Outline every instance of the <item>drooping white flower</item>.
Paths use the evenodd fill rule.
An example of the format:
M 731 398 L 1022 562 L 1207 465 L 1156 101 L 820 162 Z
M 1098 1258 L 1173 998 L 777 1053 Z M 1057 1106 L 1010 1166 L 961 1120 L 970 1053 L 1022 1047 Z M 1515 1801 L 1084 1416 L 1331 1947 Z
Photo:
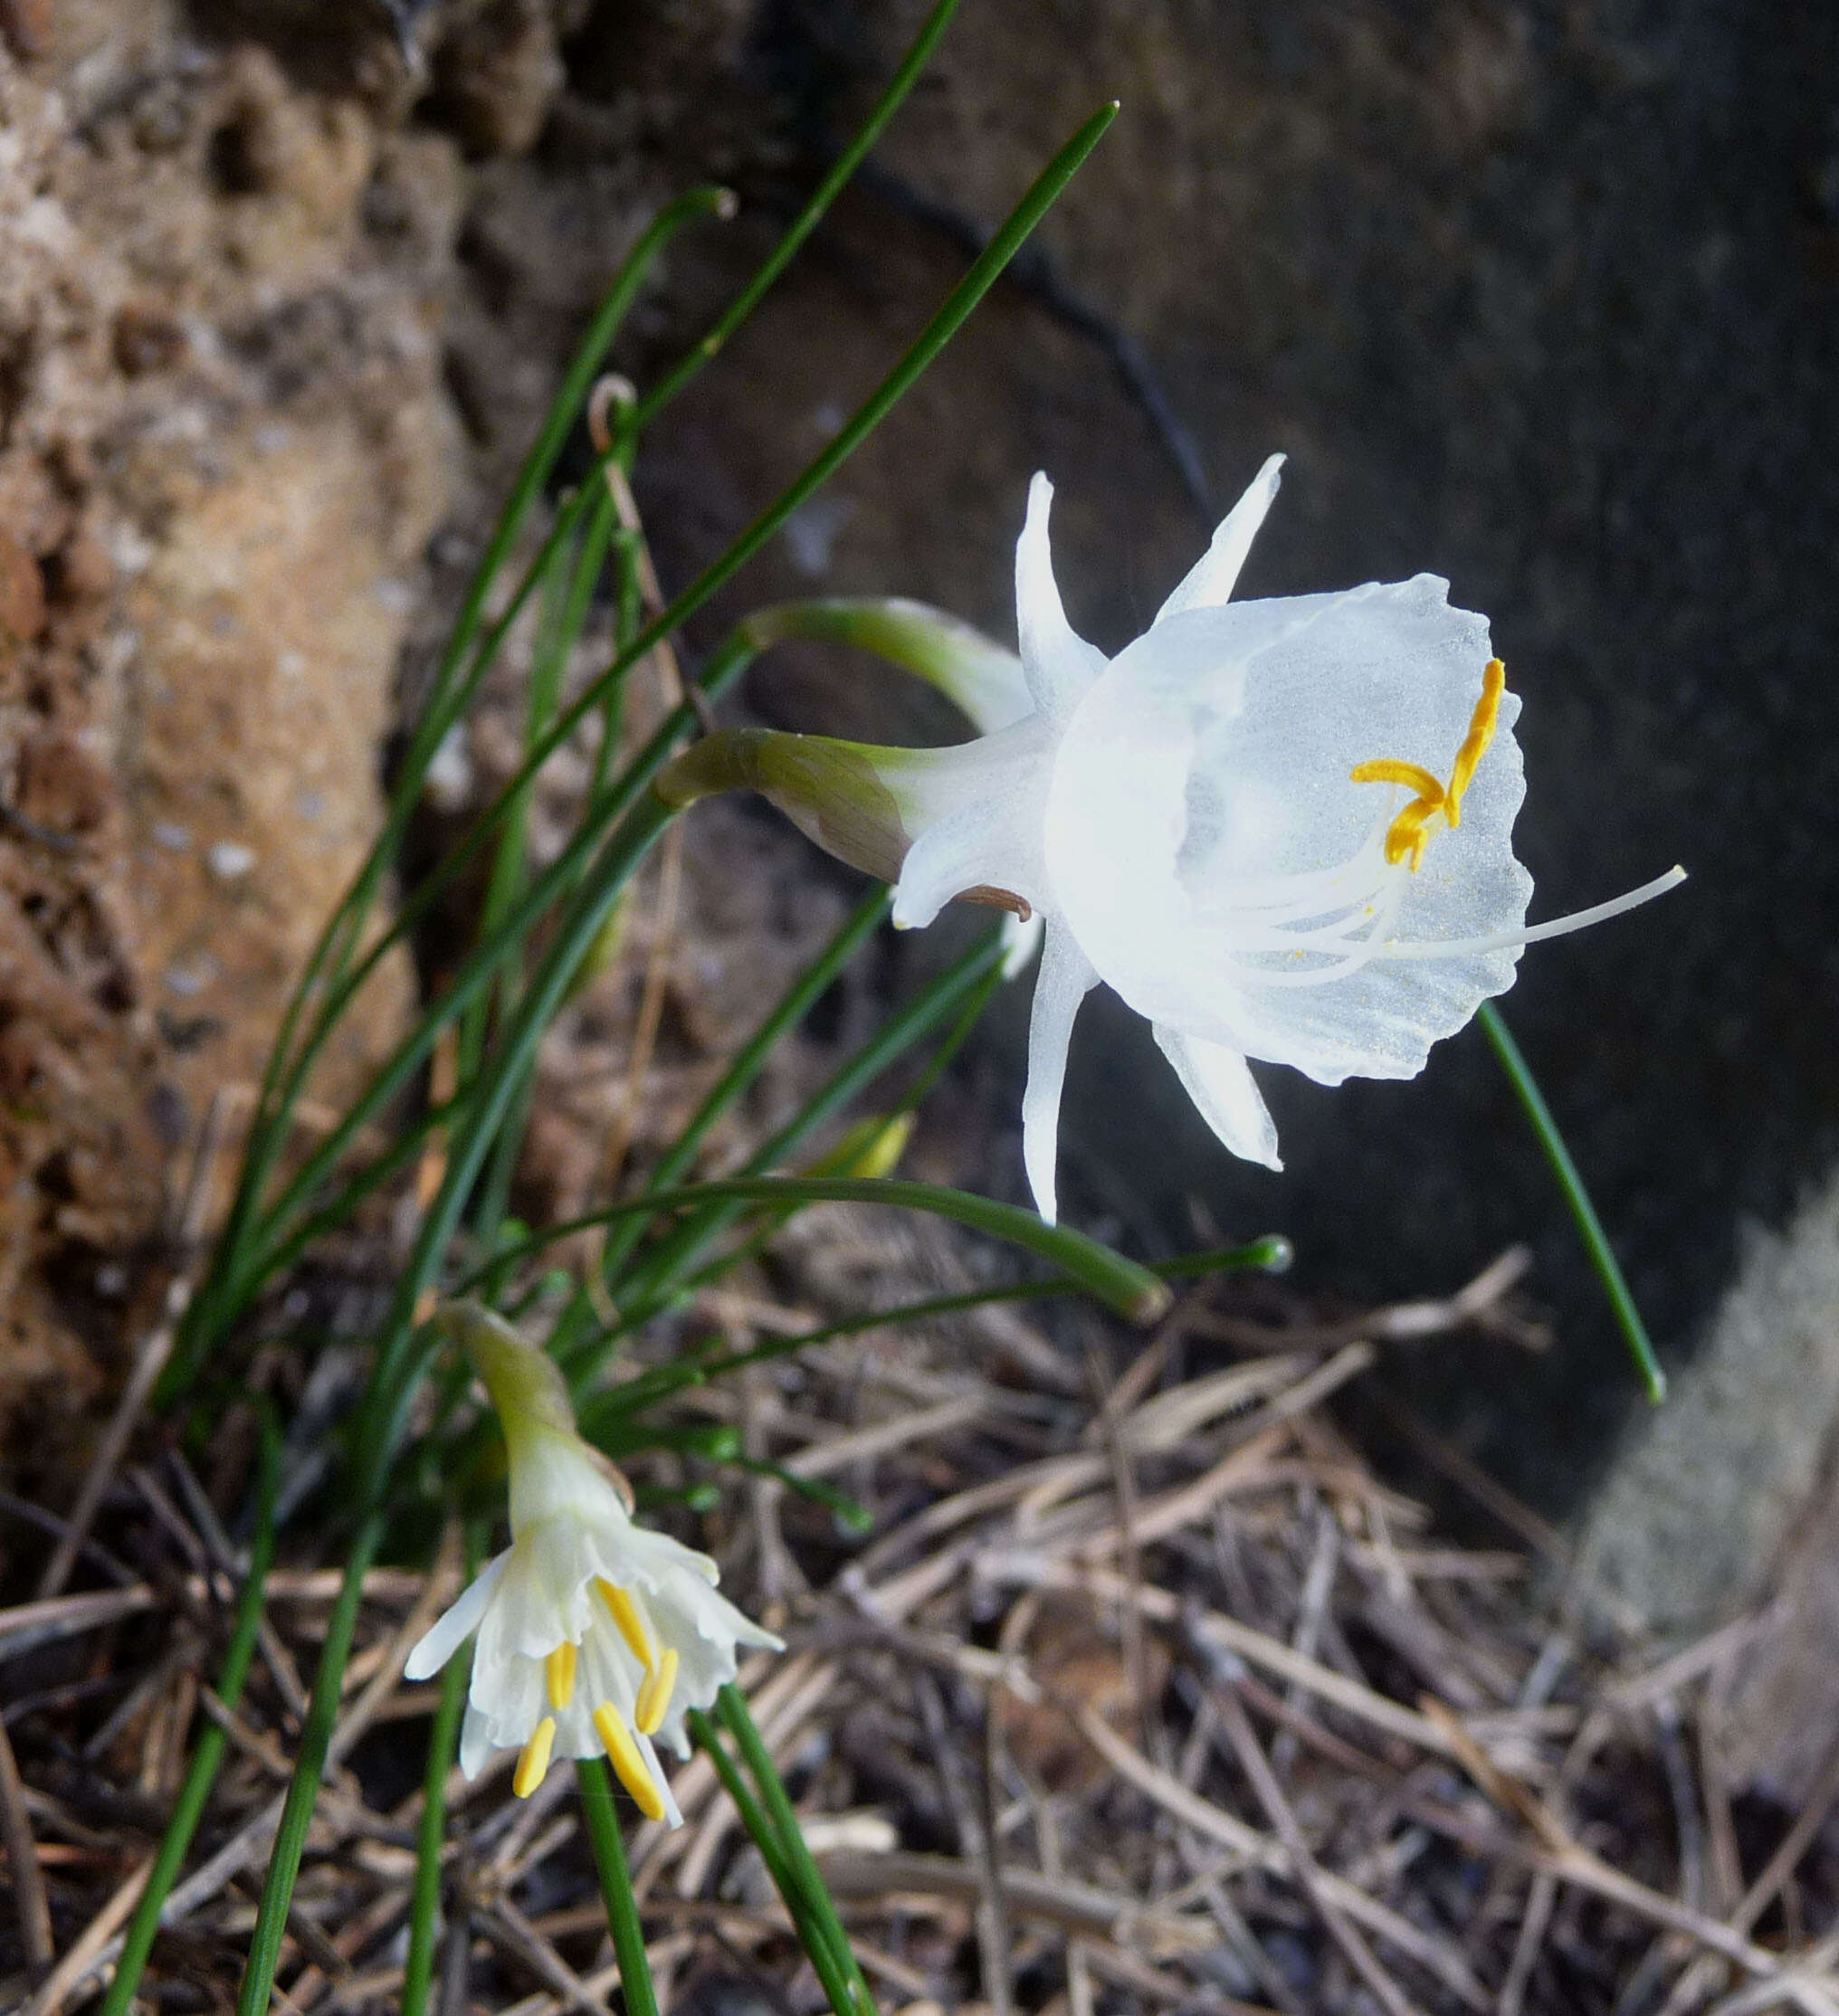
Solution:
M 739 785 L 761 791 L 830 851 L 895 883 L 895 923 L 923 927 L 952 899 L 980 899 L 1046 919 L 1024 1103 L 1024 1164 L 1041 1215 L 1054 1218 L 1056 1130 L 1068 1047 L 1079 1003 L 1101 978 L 1143 1014 L 1199 1110 L 1235 1155 L 1278 1168 L 1276 1133 L 1247 1059 L 1288 1064 L 1320 1082 L 1416 1076 L 1433 1043 L 1465 1025 L 1482 1001 L 1510 986 L 1522 946 L 1629 908 L 1684 879 L 1680 869 L 1611 902 L 1537 927 L 1525 923 L 1532 880 L 1510 848 L 1526 781 L 1512 727 L 1519 712 L 1482 616 L 1449 605 L 1447 582 L 1430 575 L 1336 593 L 1233 604 L 1229 598 L 1253 539 L 1277 492 L 1282 456 L 1272 456 L 1143 635 L 1109 661 L 1067 623 L 1052 568 L 1048 528 L 1052 485 L 1036 475 L 1016 556 L 1017 627 L 1029 709 L 963 746 L 900 750 L 746 729 L 707 737 L 666 769 L 658 788 L 672 804 Z
M 716 1591 L 717 1565 L 706 1556 L 637 1524 L 604 1460 L 577 1433 L 565 1383 L 555 1363 L 478 1305 L 453 1305 L 443 1312 L 485 1384 L 503 1430 L 509 1459 L 511 1546 L 493 1559 L 411 1651 L 405 1670 L 411 1680 L 432 1677 L 474 1631 L 478 1632 L 461 1743 L 462 1769 L 472 1778 L 493 1749 L 519 1750 L 513 1784 L 520 1797 L 535 1792 L 553 1756 L 605 1756 L 646 1818 L 681 1821 L 655 1751 L 653 1739 L 687 1756 L 686 1712 L 706 1707 L 736 1671 L 738 1645 L 780 1649 L 780 1640 L 748 1620 Z

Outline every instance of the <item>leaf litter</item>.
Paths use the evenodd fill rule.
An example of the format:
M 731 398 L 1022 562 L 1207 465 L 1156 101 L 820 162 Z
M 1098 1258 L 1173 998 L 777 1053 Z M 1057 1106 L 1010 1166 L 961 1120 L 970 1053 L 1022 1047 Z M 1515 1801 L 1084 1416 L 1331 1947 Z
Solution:
M 731 1426 L 756 1472 L 723 1485 L 702 1530 L 737 1597 L 786 1636 L 789 1652 L 745 1666 L 741 1684 L 884 2005 L 1087 2016 L 1090 2011 L 1610 2012 L 1839 2009 L 1834 1855 L 1822 1838 L 1839 1763 L 1798 1814 L 1734 1798 L 1718 1769 L 1720 1678 L 1748 1638 L 1745 1621 L 1665 1656 L 1642 1642 L 1580 1574 L 1560 1538 L 1379 1392 L 1390 1434 L 1472 1508 L 1458 1539 L 1369 1461 L 1376 1364 L 1422 1337 L 1463 1336 L 1482 1376 L 1490 1353 L 1541 1341 L 1517 1295 L 1524 1259 L 1509 1254 L 1454 1298 L 1331 1316 L 1281 1281 L 1243 1277 L 1196 1287 L 1146 1339 L 1077 1305 L 994 1306 L 840 1338 L 679 1397 L 679 1424 Z M 22 1531 L 48 1556 L 62 1536 L 71 1583 L 0 1611 L 0 1813 L 10 1865 L 29 1850 L 35 1871 L 0 1916 L 0 2004 L 55 2016 L 100 1991 L 197 1730 L 213 1719 L 228 1733 L 228 1759 L 141 1986 L 146 2008 L 228 2010 L 337 1574 L 300 1519 L 267 1583 L 265 1625 L 244 1698 L 233 1713 L 210 1691 L 233 1608 L 240 1542 L 223 1529 L 247 1469 L 247 1427 L 233 1411 L 200 1452 L 163 1431 L 104 1440 L 89 1535 Z M 402 1681 L 403 1659 L 460 1574 L 451 1540 L 432 1574 L 371 1570 L 326 1785 L 290 1920 L 278 2006 L 317 2013 L 388 2009 L 400 1985 L 432 1688 Z M 611 2007 L 618 1981 L 568 1773 L 519 1802 L 503 1767 L 451 1783 L 440 2007 L 529 2015 Z M 631 1852 L 662 2007 L 805 2012 L 822 1994 L 753 1849 L 700 1755 L 674 1776 L 685 1827 L 635 1826 Z M 710 1290 L 640 1348 L 749 1345 L 982 1279 L 986 1257 L 960 1232 L 820 1206 L 793 1222 L 757 1269 Z M 667 1496 L 720 1470 L 669 1451 L 632 1461 L 640 1489 Z M 862 1534 L 800 1490 L 817 1483 L 861 1506 Z

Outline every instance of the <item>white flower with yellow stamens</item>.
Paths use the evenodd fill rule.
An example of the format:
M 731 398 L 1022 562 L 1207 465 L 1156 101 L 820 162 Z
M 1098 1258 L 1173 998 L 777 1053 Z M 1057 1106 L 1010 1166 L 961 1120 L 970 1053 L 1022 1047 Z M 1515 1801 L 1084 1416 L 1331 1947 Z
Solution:
M 405 1670 L 411 1680 L 432 1677 L 476 1630 L 477 1640 L 461 1744 L 461 1766 L 470 1779 L 495 1749 L 519 1750 L 513 1785 L 525 1797 L 541 1783 L 552 1756 L 605 1756 L 647 1819 L 681 1820 L 655 1751 L 653 1739 L 687 1756 L 686 1713 L 707 1707 L 736 1672 L 738 1646 L 781 1649 L 781 1640 L 753 1623 L 717 1592 L 718 1569 L 710 1558 L 636 1523 L 605 1461 L 579 1436 L 559 1369 L 497 1316 L 475 1305 L 453 1305 L 443 1313 L 484 1382 L 502 1427 L 509 1456 L 511 1547 L 493 1559 L 411 1651 Z
M 1035 476 L 1015 561 L 1020 666 L 1029 707 L 973 743 L 934 750 L 885 748 L 748 729 L 706 737 L 660 774 L 658 792 L 672 804 L 737 785 L 759 790 L 830 851 L 895 883 L 894 922 L 923 927 L 953 898 L 988 901 L 1046 922 L 1023 1108 L 1024 1164 L 1041 1215 L 1054 1218 L 1057 1122 L 1071 1032 L 1082 996 L 1101 978 L 1144 1016 L 1200 1112 L 1233 1153 L 1279 1168 L 1276 1134 L 1247 1060 L 1283 1062 L 1322 1082 L 1416 1076 L 1431 1049 L 1512 984 L 1520 948 L 1630 908 L 1684 879 L 1678 869 L 1612 902 L 1535 927 L 1525 923 L 1532 880 L 1511 852 L 1511 828 L 1526 788 L 1512 727 L 1519 711 L 1481 615 L 1449 606 L 1447 583 L 1430 575 L 1338 593 L 1233 604 L 1229 598 L 1253 539 L 1277 492 L 1282 456 L 1272 457 L 1145 633 L 1109 661 L 1068 623 L 1053 576 L 1047 528 L 1053 486 Z M 990 645 L 977 667 L 984 684 L 1002 668 Z

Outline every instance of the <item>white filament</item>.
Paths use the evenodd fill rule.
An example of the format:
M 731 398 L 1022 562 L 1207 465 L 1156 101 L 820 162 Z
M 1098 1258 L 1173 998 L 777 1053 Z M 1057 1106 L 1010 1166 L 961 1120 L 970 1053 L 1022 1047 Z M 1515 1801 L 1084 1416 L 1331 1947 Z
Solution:
M 1615 899 L 1539 926 L 1463 939 L 1425 942 L 1396 941 L 1382 947 L 1376 956 L 1387 959 L 1428 959 L 1473 956 L 1523 946 L 1561 937 L 1634 909 L 1682 884 L 1688 877 L 1682 866 L 1676 865 L 1663 874 Z

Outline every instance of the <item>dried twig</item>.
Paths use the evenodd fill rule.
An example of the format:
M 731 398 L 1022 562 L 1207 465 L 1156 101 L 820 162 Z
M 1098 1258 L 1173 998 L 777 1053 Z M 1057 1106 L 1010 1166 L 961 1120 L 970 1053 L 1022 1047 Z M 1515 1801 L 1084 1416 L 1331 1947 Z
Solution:
M 1172 1914 L 1063 1877 L 1050 1878 L 1005 1862 L 1000 1873 L 1005 1898 L 1015 1915 L 1079 1935 L 1167 1957 L 1205 1950 L 1215 1941 L 1212 1926 L 1199 1917 Z M 882 1855 L 829 1854 L 819 1859 L 827 1887 L 842 1900 L 916 1894 L 975 1901 L 981 1897 L 985 1878 L 977 1863 L 938 1856 L 900 1852 Z
M 14 1751 L 4 1723 L 0 1720 L 0 1840 L 4 1840 L 28 1972 L 36 1979 L 50 1969 L 55 1957 L 51 1917 L 34 1840 Z
M 1288 1853 L 1292 1873 L 1313 1904 L 1330 1936 L 1390 2016 L 1415 2016 L 1415 2010 L 1339 1905 L 1308 1847 L 1300 1826 L 1234 1691 L 1228 1686 L 1219 1691 L 1217 1704 L 1221 1725 L 1258 1799 Z
M 133 1367 L 80 1488 L 64 1528 L 41 1577 L 36 1594 L 41 1602 L 57 1596 L 62 1590 L 147 1403 L 170 1354 L 177 1325 L 189 1300 L 189 1282 L 176 1277 L 167 1288 L 162 1314 L 137 1346 Z

